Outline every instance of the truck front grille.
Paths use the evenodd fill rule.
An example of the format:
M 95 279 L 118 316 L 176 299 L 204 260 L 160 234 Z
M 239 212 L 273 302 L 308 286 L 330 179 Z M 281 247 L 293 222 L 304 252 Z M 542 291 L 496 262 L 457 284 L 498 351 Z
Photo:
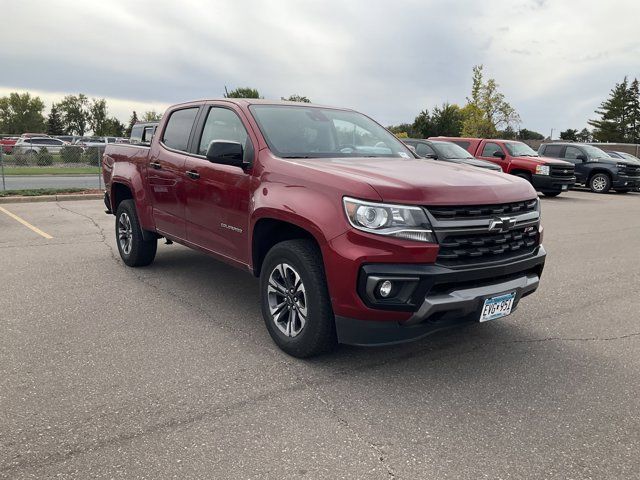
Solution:
M 453 268 L 498 263 L 522 257 L 535 255 L 540 244 L 539 226 L 540 216 L 538 198 L 525 201 L 494 205 L 442 207 L 442 206 L 425 207 L 435 235 L 440 247 L 437 259 L 438 264 Z
M 627 165 L 622 173 L 623 173 L 629 176 L 640 176 L 640 166 L 637 166 Z
M 560 166 L 562 165 L 552 165 L 550 169 L 550 176 L 555 177 L 573 177 L 574 175 L 575 165 Z
M 533 211 L 537 210 L 538 200 L 536 199 L 526 201 L 494 205 L 466 206 L 441 206 L 427 207 L 432 216 L 439 220 L 473 219 L 490 218 L 502 215 L 514 215 Z
M 539 244 L 539 234 L 537 226 L 519 227 L 504 233 L 481 232 L 475 233 L 466 233 L 462 231 L 455 231 L 441 232 L 440 249 L 438 256 L 438 263 L 449 266 L 469 265 L 479 263 L 500 261 L 534 253 Z

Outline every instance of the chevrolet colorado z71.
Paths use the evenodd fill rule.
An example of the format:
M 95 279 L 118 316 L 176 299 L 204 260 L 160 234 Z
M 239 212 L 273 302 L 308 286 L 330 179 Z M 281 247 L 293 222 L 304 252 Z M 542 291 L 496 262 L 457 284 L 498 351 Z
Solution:
M 479 159 L 493 162 L 501 167 L 504 172 L 518 176 L 529 181 L 535 189 L 550 197 L 554 197 L 571 188 L 575 183 L 574 168 L 573 164 L 558 159 L 541 157 L 538 153 L 522 142 L 507 140 L 471 138 L 433 137 L 433 140 L 444 140 L 453 142 L 468 150 L 473 156 Z
M 276 344 L 291 355 L 305 357 L 328 351 L 337 344 L 378 345 L 408 341 L 453 325 L 491 320 L 510 314 L 521 299 L 537 289 L 547 253 L 541 245 L 540 204 L 534 189 L 520 178 L 466 166 L 418 158 L 410 149 L 370 118 L 354 111 L 303 104 L 242 99 L 199 101 L 172 106 L 166 111 L 149 146 L 109 144 L 103 158 L 106 207 L 116 215 L 115 230 L 120 256 L 129 267 L 151 264 L 160 237 L 198 249 L 260 277 L 260 302 L 266 327 Z

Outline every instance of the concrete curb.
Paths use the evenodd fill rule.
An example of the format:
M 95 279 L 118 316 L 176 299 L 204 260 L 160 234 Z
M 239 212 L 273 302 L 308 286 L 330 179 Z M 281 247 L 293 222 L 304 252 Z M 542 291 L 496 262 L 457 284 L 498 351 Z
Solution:
M 52 195 L 28 196 L 0 197 L 0 204 L 17 203 L 53 202 L 61 201 L 90 200 L 102 199 L 104 195 L 102 194 L 70 194 L 64 195 Z

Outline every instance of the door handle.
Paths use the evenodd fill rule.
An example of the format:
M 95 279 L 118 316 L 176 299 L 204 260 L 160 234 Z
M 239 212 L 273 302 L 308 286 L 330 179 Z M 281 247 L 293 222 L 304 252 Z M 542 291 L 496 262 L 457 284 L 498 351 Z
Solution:
M 160 162 L 156 161 L 152 161 L 148 164 L 153 168 L 156 169 L 160 169 L 162 168 Z
M 199 173 L 197 171 L 193 170 L 190 170 L 186 172 L 187 176 L 188 176 L 193 179 L 199 179 L 200 177 Z

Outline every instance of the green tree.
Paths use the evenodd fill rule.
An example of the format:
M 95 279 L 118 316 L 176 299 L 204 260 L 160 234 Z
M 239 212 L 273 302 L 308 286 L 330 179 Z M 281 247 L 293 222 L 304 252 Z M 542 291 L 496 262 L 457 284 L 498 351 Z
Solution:
M 495 126 L 486 116 L 480 108 L 473 104 L 469 103 L 461 110 L 464 118 L 462 132 L 462 136 L 466 137 L 487 138 L 495 138 L 498 132 Z
M 64 130 L 69 134 L 84 135 L 86 131 L 90 115 L 89 108 L 89 99 L 83 94 L 76 95 L 68 95 L 57 105 L 61 113 Z
M 298 102 L 307 103 L 311 103 L 310 99 L 309 99 L 305 96 L 301 96 L 297 94 L 292 94 L 294 95 L 290 95 L 288 98 L 282 97 L 281 96 L 281 100 L 286 101 Z
M 133 126 L 139 121 L 138 118 L 136 111 L 133 111 L 133 112 L 130 118 L 129 123 L 125 131 L 125 135 L 126 137 L 130 137 Z
M 92 99 L 88 113 L 88 124 L 94 135 L 101 136 L 106 136 L 105 129 L 108 116 L 108 111 L 106 101 L 105 99 Z
M 586 142 L 591 142 L 593 139 L 592 133 L 586 128 L 583 128 L 576 136 L 578 141 L 581 142 L 588 143 Z
M 45 107 L 44 102 L 38 97 L 33 97 L 28 93 L 21 94 L 14 91 L 7 96 L 0 98 L 0 132 L 7 133 L 19 134 L 27 132 L 41 132 L 45 130 L 45 118 L 43 114 Z
M 594 139 L 601 142 L 625 142 L 629 140 L 628 135 L 630 128 L 632 96 L 631 90 L 628 83 L 627 76 L 621 83 L 617 83 L 611 91 L 608 99 L 602 102 L 599 108 L 595 112 L 601 119 L 589 120 L 588 124 L 594 127 L 593 134 Z
M 567 129 L 567 130 L 560 132 L 560 137 L 562 140 L 571 141 L 578 141 L 578 133 L 579 133 L 577 129 Z
M 430 113 L 427 108 L 419 113 L 416 117 L 412 126 L 412 129 L 416 134 L 419 138 L 426 138 L 437 135 L 436 130 L 435 124 Z
M 525 128 L 522 128 L 518 133 L 517 138 L 520 140 L 544 140 L 545 137 L 541 133 L 529 130 Z
M 224 98 L 253 98 L 257 99 L 261 98 L 257 89 L 255 89 L 248 87 L 243 87 L 235 89 L 231 91 L 227 91 L 226 86 L 225 91 Z
M 471 96 L 467 98 L 467 105 L 462 109 L 464 116 L 462 131 L 464 135 L 475 136 L 482 136 L 481 133 L 490 133 L 492 137 L 497 134 L 497 130 L 501 128 L 505 130 L 509 128 L 513 130 L 520 122 L 520 117 L 513 107 L 506 101 L 504 95 L 499 91 L 497 82 L 493 79 L 484 80 L 483 65 L 475 65 L 473 70 Z
M 436 136 L 460 136 L 462 130 L 464 118 L 461 108 L 457 105 L 446 102 L 440 107 L 435 107 L 432 112 L 431 119 L 435 128 Z
M 60 113 L 56 104 L 54 103 L 51 108 L 47 121 L 47 134 L 52 135 L 64 135 L 65 132 Z
M 418 136 L 414 130 L 413 125 L 406 123 L 402 123 L 404 124 L 394 125 L 388 126 L 387 128 L 390 132 L 399 137 L 402 133 L 407 135 L 407 137 L 401 137 L 406 138 Z
M 114 117 L 109 117 L 104 121 L 103 128 L 103 133 L 100 135 L 109 136 L 121 137 L 125 136 L 125 130 L 126 128 L 124 124 Z
M 629 113 L 628 111 L 629 118 L 628 141 L 631 143 L 640 143 L 640 86 L 637 78 L 635 78 L 629 88 Z
M 160 121 L 160 120 L 162 116 L 161 114 L 153 110 L 149 111 L 147 111 L 144 113 L 141 121 L 146 122 L 151 122 Z

